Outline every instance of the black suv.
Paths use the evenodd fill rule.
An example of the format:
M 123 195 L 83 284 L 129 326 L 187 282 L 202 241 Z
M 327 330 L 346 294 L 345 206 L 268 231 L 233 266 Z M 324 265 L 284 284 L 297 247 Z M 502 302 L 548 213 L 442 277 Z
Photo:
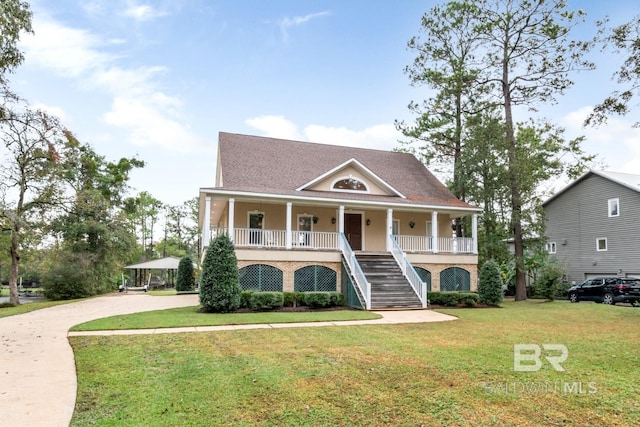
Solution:
M 581 284 L 573 286 L 568 290 L 568 294 L 570 302 L 589 301 L 593 301 L 606 304 L 614 304 L 620 302 L 625 302 L 633 304 L 640 303 L 640 279 L 609 277 L 600 277 L 598 278 L 590 279 Z

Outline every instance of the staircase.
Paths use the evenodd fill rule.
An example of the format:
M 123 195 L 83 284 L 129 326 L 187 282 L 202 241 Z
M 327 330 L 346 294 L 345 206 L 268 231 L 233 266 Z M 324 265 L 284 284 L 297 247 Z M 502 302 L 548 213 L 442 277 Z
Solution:
M 392 255 L 364 254 L 358 254 L 356 257 L 361 267 L 364 274 L 371 285 L 371 309 L 399 309 L 422 308 L 420 300 L 407 280 Z

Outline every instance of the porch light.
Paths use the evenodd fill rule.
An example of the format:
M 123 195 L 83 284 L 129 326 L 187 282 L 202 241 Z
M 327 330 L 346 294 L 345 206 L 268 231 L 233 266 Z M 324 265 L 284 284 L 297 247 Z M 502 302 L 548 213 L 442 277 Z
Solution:
M 366 224 L 368 227 L 371 223 L 371 220 L 369 219 L 366 220 Z
M 336 224 L 336 218 L 334 217 L 332 217 L 331 222 L 332 224 Z
M 314 215 L 312 219 L 314 224 L 317 224 L 319 220 L 319 217 L 315 215 Z
M 408 222 L 410 228 L 414 228 L 415 224 L 415 223 L 412 219 L 410 222 L 409 220 L 409 224 Z

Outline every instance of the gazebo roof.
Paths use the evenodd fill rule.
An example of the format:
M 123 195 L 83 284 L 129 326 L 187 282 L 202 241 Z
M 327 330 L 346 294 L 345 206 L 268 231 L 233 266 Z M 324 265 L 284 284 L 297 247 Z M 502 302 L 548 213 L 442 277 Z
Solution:
M 177 270 L 179 265 L 180 259 L 176 257 L 168 257 L 160 259 L 153 260 L 137 264 L 130 265 L 123 268 L 126 269 L 131 269 L 142 270 L 146 269 L 169 270 Z

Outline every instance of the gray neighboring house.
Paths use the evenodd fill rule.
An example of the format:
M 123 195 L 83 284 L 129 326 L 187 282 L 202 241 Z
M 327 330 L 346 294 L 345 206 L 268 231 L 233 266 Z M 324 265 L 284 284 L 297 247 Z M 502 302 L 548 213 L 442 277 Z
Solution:
M 592 170 L 583 175 L 543 203 L 546 219 L 546 247 L 549 253 L 565 264 L 568 282 L 581 282 L 586 279 L 601 276 L 640 277 L 640 175 Z

